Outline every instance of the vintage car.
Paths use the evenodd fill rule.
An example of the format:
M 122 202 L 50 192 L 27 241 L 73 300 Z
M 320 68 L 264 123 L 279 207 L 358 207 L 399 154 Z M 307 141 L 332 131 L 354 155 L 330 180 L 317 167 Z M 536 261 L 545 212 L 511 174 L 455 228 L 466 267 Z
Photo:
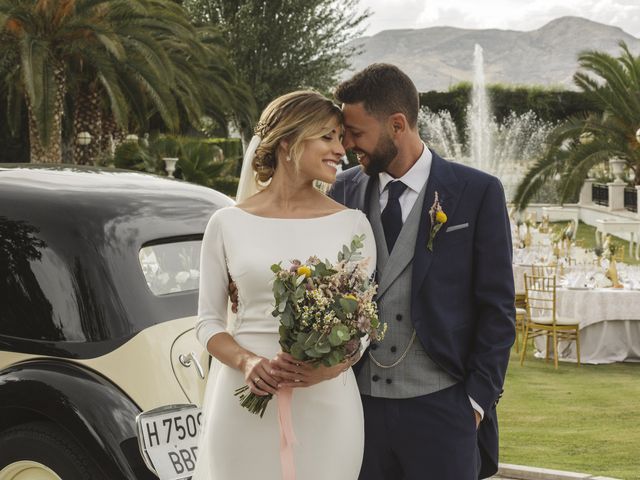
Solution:
M 137 439 L 136 418 L 140 413 L 169 405 L 200 404 L 210 359 L 193 334 L 197 309 L 200 245 L 207 221 L 215 210 L 233 203 L 228 197 L 210 189 L 175 180 L 141 173 L 84 167 L 0 164 L 0 480 L 44 479 L 80 480 L 157 479 L 145 464 Z

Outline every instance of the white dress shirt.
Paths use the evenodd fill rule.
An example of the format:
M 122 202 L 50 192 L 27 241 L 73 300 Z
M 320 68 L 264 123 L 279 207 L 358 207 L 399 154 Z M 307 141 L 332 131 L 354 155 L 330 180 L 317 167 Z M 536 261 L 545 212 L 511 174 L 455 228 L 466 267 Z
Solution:
M 379 189 L 380 211 L 382 212 L 386 206 L 388 199 L 388 190 L 385 188 L 389 182 L 396 180 L 402 181 L 407 187 L 400 196 L 399 199 L 402 215 L 402 222 L 405 222 L 418 197 L 421 190 L 428 180 L 432 163 L 432 153 L 423 142 L 423 150 L 421 155 L 411 168 L 401 177 L 396 179 L 386 172 L 379 173 Z M 485 411 L 469 396 L 473 409 L 478 412 L 483 419 Z
M 431 167 L 432 159 L 432 153 L 423 143 L 423 151 L 421 155 L 412 167 L 401 177 L 396 179 L 386 172 L 379 173 L 380 212 L 382 212 L 386 206 L 388 199 L 388 192 L 385 188 L 390 181 L 397 180 L 402 181 L 407 187 L 399 197 L 402 215 L 402 222 L 405 222 L 418 197 L 421 190 L 428 179 Z

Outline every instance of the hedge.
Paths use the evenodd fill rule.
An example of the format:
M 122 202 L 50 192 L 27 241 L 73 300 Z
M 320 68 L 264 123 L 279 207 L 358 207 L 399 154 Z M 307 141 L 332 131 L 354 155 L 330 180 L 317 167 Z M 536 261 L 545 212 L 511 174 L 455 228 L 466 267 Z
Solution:
M 536 87 L 489 85 L 488 90 L 492 111 L 499 124 L 512 111 L 519 115 L 531 110 L 536 113 L 537 117 L 542 120 L 557 123 L 563 121 L 572 115 L 587 111 L 597 111 L 596 107 L 590 103 L 582 92 Z M 464 132 L 466 111 L 471 99 L 472 84 L 464 83 L 453 87 L 447 92 L 430 91 L 419 94 L 421 107 L 427 107 L 434 112 L 448 109 L 459 132 Z

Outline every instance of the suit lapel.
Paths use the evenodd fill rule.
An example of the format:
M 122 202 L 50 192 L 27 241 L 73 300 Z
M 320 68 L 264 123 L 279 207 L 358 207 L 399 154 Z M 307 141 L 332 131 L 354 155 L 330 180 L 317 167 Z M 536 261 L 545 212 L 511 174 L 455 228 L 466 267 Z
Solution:
M 421 214 L 422 207 L 424 199 L 426 184 L 420 192 L 413 207 L 410 212 L 397 239 L 393 250 L 381 272 L 380 280 L 378 290 L 378 297 L 382 296 L 393 282 L 399 277 L 413 258 Z M 386 251 L 386 244 L 383 235 L 382 240 L 385 246 Z
M 362 167 L 352 167 L 359 169 L 358 173 L 351 178 L 350 192 L 347 192 L 346 198 L 352 198 L 354 203 L 347 205 L 351 208 L 356 208 L 360 210 L 368 216 L 369 214 L 369 204 L 368 200 L 372 189 L 375 182 L 362 170 Z
M 378 193 L 379 185 L 377 177 L 370 180 L 371 189 L 367 197 L 367 204 L 369 209 L 368 216 L 375 238 L 377 254 L 376 279 L 379 284 L 384 272 L 389 256 L 387 249 L 381 218 L 380 209 L 379 196 L 372 193 L 374 192 Z
M 444 160 L 432 151 L 433 156 L 431 169 L 428 180 L 423 204 L 413 260 L 412 281 L 412 299 L 416 296 L 418 291 L 429 271 L 434 255 L 438 255 L 438 247 L 444 235 L 445 225 L 436 235 L 433 246 L 433 252 L 428 249 L 427 245 L 431 228 L 431 221 L 428 213 L 434 201 L 436 192 L 438 192 L 440 203 L 444 212 L 451 219 L 455 213 L 460 196 L 466 183 L 458 179 L 448 162 Z

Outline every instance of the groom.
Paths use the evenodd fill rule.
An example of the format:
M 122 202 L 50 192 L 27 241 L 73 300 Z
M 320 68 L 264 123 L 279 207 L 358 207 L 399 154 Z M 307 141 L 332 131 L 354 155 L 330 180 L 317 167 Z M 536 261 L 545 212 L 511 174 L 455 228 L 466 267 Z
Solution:
M 377 246 L 378 301 L 381 319 L 390 325 L 384 342 L 372 344 L 355 368 L 364 406 L 365 422 L 365 451 L 360 480 L 469 480 L 491 476 L 498 468 L 498 429 L 495 407 L 501 395 L 510 349 L 514 341 L 514 291 L 511 258 L 510 230 L 503 189 L 497 177 L 443 159 L 424 145 L 416 128 L 419 105 L 418 92 L 409 77 L 393 65 L 375 63 L 338 86 L 334 96 L 343 106 L 345 125 L 344 147 L 356 153 L 362 168 L 352 168 L 340 174 L 329 195 L 344 205 L 364 211 L 372 224 Z M 442 224 L 429 218 L 439 209 L 443 212 L 438 217 Z

